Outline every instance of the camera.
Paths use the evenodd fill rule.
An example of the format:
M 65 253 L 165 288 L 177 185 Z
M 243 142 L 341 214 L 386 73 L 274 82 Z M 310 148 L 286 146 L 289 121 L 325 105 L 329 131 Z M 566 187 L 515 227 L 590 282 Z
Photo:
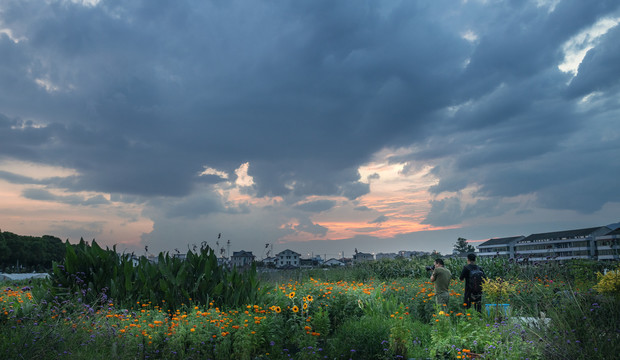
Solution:
M 430 265 L 432 266 L 428 266 L 424 267 L 426 268 L 426 271 L 434 271 L 435 267 L 435 265 Z

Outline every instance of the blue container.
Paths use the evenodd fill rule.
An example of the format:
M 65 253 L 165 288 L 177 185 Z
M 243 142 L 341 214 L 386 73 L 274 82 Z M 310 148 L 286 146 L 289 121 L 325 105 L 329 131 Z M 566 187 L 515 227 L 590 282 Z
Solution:
M 504 315 L 505 316 L 509 316 L 510 314 L 510 304 L 485 304 L 487 315 L 491 315 L 492 310 L 493 312 L 494 313 L 500 313 Z

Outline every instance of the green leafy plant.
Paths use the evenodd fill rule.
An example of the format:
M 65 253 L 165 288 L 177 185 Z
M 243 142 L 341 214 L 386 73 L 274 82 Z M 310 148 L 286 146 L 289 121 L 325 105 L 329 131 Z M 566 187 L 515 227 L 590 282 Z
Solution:
M 50 280 L 52 296 L 82 296 L 82 301 L 89 302 L 98 300 L 103 303 L 113 301 L 127 306 L 145 299 L 171 309 L 178 309 L 191 302 L 205 304 L 214 303 L 220 306 L 237 307 L 249 303 L 257 303 L 264 297 L 266 290 L 261 288 L 254 265 L 244 273 L 234 269 L 230 270 L 218 264 L 214 252 L 207 245 L 195 253 L 189 250 L 184 260 L 161 252 L 156 263 L 152 263 L 144 257 L 140 258 L 138 264 L 134 266 L 134 257 L 129 254 L 118 254 L 116 247 L 103 249 L 94 241 L 90 245 L 82 240 L 77 246 L 66 244 L 66 255 L 63 263 L 54 263 Z

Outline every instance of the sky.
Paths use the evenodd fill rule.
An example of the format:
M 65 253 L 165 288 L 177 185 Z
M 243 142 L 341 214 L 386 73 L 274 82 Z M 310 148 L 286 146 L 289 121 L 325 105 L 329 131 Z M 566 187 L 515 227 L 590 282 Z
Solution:
M 373 253 L 413 250 L 451 252 L 458 236 L 476 242 L 491 238 L 600 226 L 620 221 L 620 2 L 616 0 L 410 0 L 397 1 L 331 0 L 267 1 L 173 0 L 0 0 L 0 229 L 23 235 L 53 235 L 73 243 L 82 238 L 135 253 L 182 252 L 205 243 L 219 251 L 252 251 L 259 259 L 289 248 L 305 256 L 350 257 L 355 250 Z

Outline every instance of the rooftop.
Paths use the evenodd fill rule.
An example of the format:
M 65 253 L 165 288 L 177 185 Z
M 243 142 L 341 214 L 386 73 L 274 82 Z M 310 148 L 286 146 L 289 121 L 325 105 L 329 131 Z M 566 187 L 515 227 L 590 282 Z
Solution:
M 544 233 L 533 234 L 528 236 L 519 242 L 527 242 L 540 240 L 555 239 L 560 239 L 577 238 L 590 236 L 594 233 L 607 227 L 597 227 L 581 229 L 561 231 Z
M 490 239 L 483 243 L 477 246 L 480 247 L 504 245 L 508 245 L 513 242 L 524 238 L 525 237 L 521 235 L 519 236 L 508 237 L 502 238 L 494 238 Z

